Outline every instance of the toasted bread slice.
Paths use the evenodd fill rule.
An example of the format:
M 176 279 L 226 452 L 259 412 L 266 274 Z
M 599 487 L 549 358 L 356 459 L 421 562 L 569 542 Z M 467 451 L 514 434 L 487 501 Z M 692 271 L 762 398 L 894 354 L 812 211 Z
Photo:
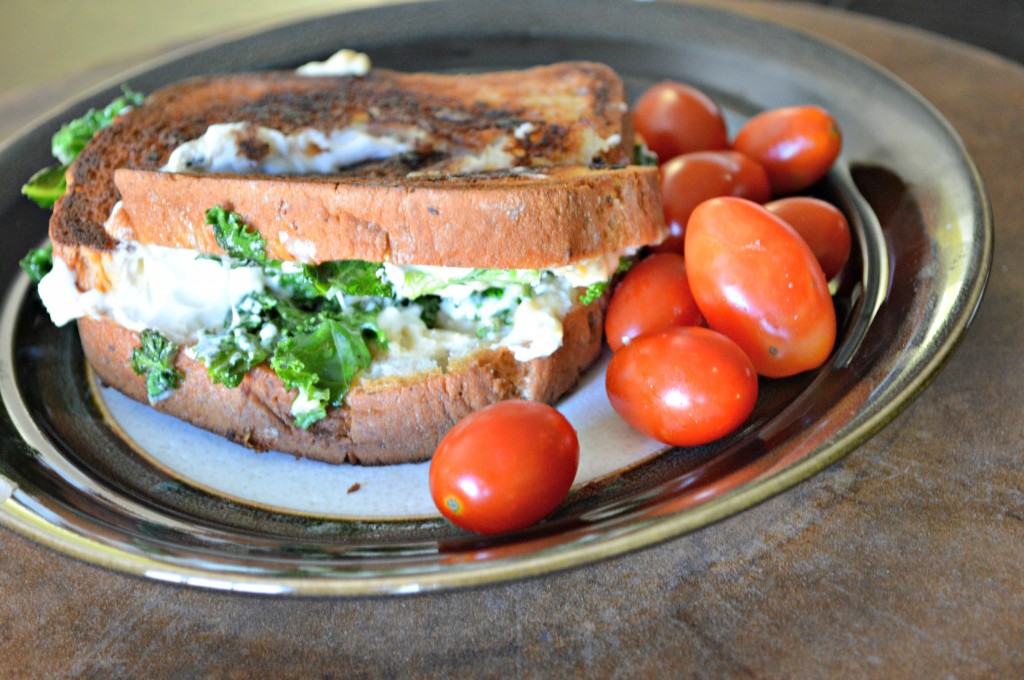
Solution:
M 101 228 L 119 198 L 114 179 L 115 168 L 156 170 L 164 166 L 175 148 L 204 134 L 212 124 L 239 122 L 270 128 L 286 134 L 306 129 L 328 132 L 352 127 L 374 135 L 398 135 L 416 144 L 409 161 L 352 170 L 365 174 L 405 176 L 412 170 L 421 173 L 444 173 L 494 169 L 498 166 L 623 165 L 630 161 L 633 142 L 623 84 L 607 66 L 585 62 L 568 62 L 518 71 L 475 74 L 407 74 L 378 69 L 363 77 L 306 77 L 288 71 L 199 78 L 164 88 L 150 95 L 143 104 L 98 133 L 68 170 L 68 191 L 56 205 L 50 224 L 50 238 L 61 252 L 77 245 L 100 251 L 112 249 L 117 241 Z M 255 139 L 241 144 L 253 158 L 266 152 Z
M 269 259 L 319 261 L 354 259 L 402 264 L 508 269 L 564 266 L 585 258 L 661 241 L 664 235 L 657 168 L 636 166 L 616 169 L 577 167 L 542 168 L 539 172 L 395 179 L 366 178 L 286 177 L 178 174 L 121 169 L 114 176 L 123 204 L 123 217 L 113 226 L 119 238 L 155 245 L 190 248 L 209 254 L 223 254 L 205 220 L 205 210 L 218 205 L 237 213 L 266 239 Z
M 181 387 L 153 407 L 255 450 L 277 450 L 328 463 L 391 464 L 428 460 L 445 433 L 460 419 L 475 410 L 500 400 L 523 398 L 552 403 L 577 383 L 582 373 L 601 353 L 604 300 L 588 305 L 577 305 L 563 321 L 564 343 L 553 355 L 518 363 L 507 348 L 483 349 L 450 362 L 446 368 L 396 378 L 356 381 L 341 408 L 328 410 L 328 417 L 305 430 L 295 427 L 289 411 L 295 392 L 286 390 L 280 379 L 266 366 L 257 367 L 234 389 L 211 383 L 204 365 L 179 352 L 175 366 L 186 375 Z M 78 325 L 85 356 L 100 380 L 133 398 L 147 404 L 146 379 L 130 370 L 131 351 L 140 344 L 138 334 L 109 321 L 82 318 Z

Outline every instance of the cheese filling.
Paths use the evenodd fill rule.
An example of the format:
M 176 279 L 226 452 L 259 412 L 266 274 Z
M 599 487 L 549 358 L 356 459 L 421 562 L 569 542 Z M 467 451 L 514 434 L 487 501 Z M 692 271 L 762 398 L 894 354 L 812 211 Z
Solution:
M 378 264 L 353 261 L 314 265 L 297 262 L 255 262 L 203 255 L 198 251 L 128 242 L 90 262 L 92 289 L 79 291 L 75 273 L 59 256 L 37 286 L 42 302 L 57 327 L 81 317 L 104 318 L 143 335 L 153 330 L 206 366 L 212 380 L 234 388 L 249 369 L 267 361 L 288 387 L 299 388 L 290 410 L 298 426 L 305 428 L 325 416 L 325 403 L 336 405 L 357 374 L 372 379 L 406 376 L 447 367 L 449 363 L 480 349 L 508 348 L 518 362 L 551 355 L 563 345 L 563 319 L 588 293 L 601 294 L 627 251 L 548 270 L 500 270 Z M 150 390 L 151 401 L 158 401 L 170 392 Z M 323 360 L 322 370 L 304 362 Z M 296 382 L 312 376 L 316 383 Z
M 307 127 L 289 135 L 271 128 L 236 122 L 211 125 L 202 136 L 176 147 L 161 170 L 165 172 L 201 172 L 251 174 L 330 174 L 341 168 L 372 160 L 382 160 L 415 149 L 416 134 L 411 130 L 405 137 L 372 135 L 359 126 L 325 132 Z M 248 149 L 259 149 L 259 154 L 247 153 Z
M 267 281 L 260 270 L 247 267 L 231 267 L 227 261 L 198 257 L 196 251 L 137 244 L 123 244 L 105 259 L 103 270 L 109 285 L 106 290 L 78 291 L 74 274 L 60 258 L 54 257 L 52 270 L 39 282 L 39 294 L 55 325 L 60 326 L 80 317 L 107 318 L 130 330 L 141 331 L 150 328 L 158 330 L 175 343 L 184 344 L 194 342 L 201 330 L 223 326 L 227 314 L 246 296 L 264 289 Z
M 339 77 L 344 76 L 365 76 L 371 70 L 371 60 L 367 54 L 348 49 L 342 49 L 323 62 L 312 61 L 297 68 L 295 72 L 301 75 L 314 77 L 323 76 Z
M 619 255 L 597 258 L 554 270 L 496 270 L 435 267 L 404 267 L 386 263 L 380 274 L 396 289 L 396 299 L 381 298 L 376 321 L 388 339 L 388 348 L 379 353 L 369 371 L 370 376 L 396 375 L 443 366 L 447 361 L 480 348 L 508 347 L 520 362 L 551 354 L 562 345 L 562 320 L 573 305 L 581 287 L 608 280 L 614 274 Z M 78 291 L 73 271 L 57 257 L 52 270 L 39 284 L 39 294 L 54 323 L 59 326 L 82 316 L 107 318 L 133 331 L 156 329 L 177 344 L 193 345 L 206 333 L 224 329 L 247 297 L 275 286 L 260 267 L 240 266 L 225 258 L 207 258 L 192 250 L 125 243 L 103 258 L 103 275 L 109 283 L 103 290 Z M 441 298 L 436 326 L 428 329 L 415 298 L 433 294 Z

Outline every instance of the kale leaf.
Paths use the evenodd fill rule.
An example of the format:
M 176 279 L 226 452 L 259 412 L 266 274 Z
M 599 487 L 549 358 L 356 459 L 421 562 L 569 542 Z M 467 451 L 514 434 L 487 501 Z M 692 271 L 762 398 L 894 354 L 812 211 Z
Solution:
M 146 386 L 150 402 L 156 402 L 168 396 L 171 392 L 179 387 L 184 377 L 183 373 L 174 368 L 174 361 L 179 348 L 158 331 L 146 328 L 140 335 L 141 343 L 139 347 L 133 349 L 130 362 L 132 370 L 137 374 L 146 376 Z
M 202 353 L 196 352 L 197 356 L 202 359 L 212 382 L 222 384 L 230 388 L 238 387 L 247 372 L 267 359 L 270 353 L 264 346 L 258 333 L 240 327 L 217 335 L 215 346 Z
M 648 166 L 658 166 L 658 155 L 643 143 L 634 143 L 634 157 L 633 161 L 635 165 Z
M 579 299 L 585 305 L 591 304 L 600 298 L 608 288 L 611 282 L 610 280 L 599 282 L 589 285 L 581 295 Z
M 296 389 L 300 393 L 291 406 L 296 426 L 305 429 L 326 416 L 326 406 L 339 406 L 357 372 L 370 366 L 372 357 L 361 328 L 344 319 L 322 316 L 310 326 L 286 337 L 278 344 L 271 359 L 271 367 L 289 389 Z
M 395 292 L 390 283 L 379 276 L 383 268 L 381 264 L 355 260 L 325 262 L 318 265 L 271 261 L 264 265 L 264 273 L 273 282 L 275 286 L 289 297 L 308 302 L 324 298 L 334 298 L 338 295 L 395 298 Z
M 233 388 L 238 386 L 247 372 L 267 359 L 278 336 L 281 316 L 276 310 L 279 301 L 271 295 L 261 293 L 251 295 L 242 301 L 236 308 L 223 329 L 215 332 L 202 332 L 196 345 L 188 350 L 190 354 L 203 362 L 212 381 Z
M 327 406 L 339 406 L 356 373 L 370 365 L 371 357 L 369 342 L 386 349 L 388 340 L 377 324 L 372 302 L 348 304 L 344 310 L 337 301 L 322 298 L 315 301 L 295 300 L 265 292 L 251 295 L 238 304 L 222 330 L 201 335 L 198 343 L 189 349 L 190 354 L 204 363 L 212 381 L 236 388 L 250 369 L 267 361 L 289 389 L 297 389 L 300 393 L 291 406 L 296 425 L 305 429 L 326 415 Z
M 405 272 L 405 278 L 404 282 L 410 299 L 416 299 L 422 296 L 434 294 L 448 286 L 481 282 L 504 286 L 518 284 L 526 286 L 535 285 L 540 282 L 543 275 L 541 270 L 521 269 L 473 269 L 464 275 L 447 279 L 437 277 L 430 273 L 416 269 L 412 269 Z
M 437 328 L 438 316 L 440 309 L 441 299 L 439 296 L 429 295 L 418 298 L 415 303 L 420 307 L 420 316 L 427 328 L 432 329 Z
M 48 243 L 44 246 L 30 251 L 24 258 L 19 261 L 20 266 L 34 283 L 38 283 L 52 268 L 53 264 L 53 247 L 51 243 Z
M 51 209 L 59 198 L 66 192 L 66 175 L 67 165 L 57 164 L 42 169 L 35 173 L 21 189 L 23 194 L 41 207 Z
M 136 106 L 142 103 L 144 96 L 125 87 L 122 95 L 114 100 L 101 110 L 90 109 L 86 114 L 63 125 L 52 139 L 51 148 L 53 154 L 61 163 L 68 165 L 75 159 L 98 131 L 112 124 L 116 116 L 122 113 L 126 108 Z
M 580 302 L 586 305 L 591 304 L 602 296 L 610 285 L 612 280 L 609 280 L 592 284 L 580 295 Z M 629 271 L 634 263 L 633 259 L 625 256 L 621 256 L 614 275 L 620 275 Z
M 263 273 L 272 284 L 272 287 L 285 297 L 302 302 L 311 302 L 323 297 L 323 292 L 318 289 L 314 272 L 316 266 L 292 262 L 274 260 L 266 262 L 263 266 Z
M 305 272 L 308 279 L 320 295 L 328 296 L 338 294 L 354 296 L 371 296 L 392 298 L 396 295 L 390 283 L 380 277 L 379 273 L 382 268 L 381 264 L 357 260 L 328 261 L 317 266 L 306 265 Z
M 243 264 L 263 264 L 267 262 L 266 249 L 266 241 L 257 231 L 246 224 L 238 214 L 224 209 L 218 205 L 205 211 L 205 222 L 213 227 L 214 235 L 217 242 L 227 255 Z
M 52 208 L 55 203 L 66 191 L 66 182 L 65 175 L 67 168 L 99 130 L 112 124 L 113 120 L 127 108 L 142 103 L 144 96 L 125 87 L 122 95 L 100 110 L 90 109 L 86 114 L 63 125 L 51 140 L 51 151 L 59 163 L 36 172 L 22 188 L 22 193 L 43 208 Z

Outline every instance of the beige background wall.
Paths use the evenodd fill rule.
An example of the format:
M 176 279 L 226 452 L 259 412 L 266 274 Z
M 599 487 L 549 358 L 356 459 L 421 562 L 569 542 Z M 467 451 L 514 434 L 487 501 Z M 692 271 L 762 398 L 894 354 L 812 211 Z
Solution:
M 12 92 L 98 68 L 144 53 L 156 54 L 167 47 L 222 31 L 256 27 L 299 15 L 313 15 L 396 0 L 0 0 L 0 99 L 11 96 Z M 1013 58 L 1024 59 L 1024 45 L 1020 29 L 1024 20 L 1024 2 L 1017 0 L 827 0 L 809 1 L 879 16 L 955 36 Z M 699 0 L 704 2 L 729 4 L 723 0 Z M 114 75 L 116 68 L 103 74 Z
M 172 0 L 0 0 L 0 96 L 146 52 L 156 53 L 167 47 L 222 31 L 267 24 L 300 14 L 311 15 L 379 3 L 369 0 Z

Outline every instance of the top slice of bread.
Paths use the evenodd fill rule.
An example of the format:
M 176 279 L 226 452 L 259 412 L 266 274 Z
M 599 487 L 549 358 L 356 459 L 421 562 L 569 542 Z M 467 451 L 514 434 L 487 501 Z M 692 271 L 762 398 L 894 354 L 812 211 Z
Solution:
M 522 173 L 391 179 L 344 177 L 284 177 L 190 174 L 118 169 L 114 175 L 123 207 L 109 227 L 119 238 L 154 245 L 192 249 L 209 254 L 224 254 L 204 218 L 208 208 L 219 206 L 235 212 L 265 240 L 268 259 L 314 262 L 355 259 L 400 264 L 501 269 L 547 269 L 660 241 L 665 233 L 658 183 L 658 169 L 653 167 L 598 168 L 563 166 Z
M 159 170 L 178 146 L 201 136 L 212 124 L 242 122 L 275 129 L 286 134 L 307 128 L 328 132 L 354 126 L 376 136 L 413 131 L 418 145 L 410 160 L 352 170 L 372 175 L 404 176 L 412 169 L 420 173 L 459 172 L 461 158 L 498 147 L 516 166 L 597 165 L 611 166 L 628 164 L 632 153 L 632 135 L 622 82 L 608 66 L 586 62 L 567 62 L 524 70 L 475 74 L 407 74 L 378 69 L 363 77 L 306 77 L 288 71 L 195 78 L 154 92 L 139 106 L 99 132 L 68 170 L 68 192 L 55 206 L 49 233 L 60 255 L 74 259 L 78 247 L 96 251 L 111 250 L 118 241 L 102 228 L 120 196 L 113 178 L 116 168 Z

